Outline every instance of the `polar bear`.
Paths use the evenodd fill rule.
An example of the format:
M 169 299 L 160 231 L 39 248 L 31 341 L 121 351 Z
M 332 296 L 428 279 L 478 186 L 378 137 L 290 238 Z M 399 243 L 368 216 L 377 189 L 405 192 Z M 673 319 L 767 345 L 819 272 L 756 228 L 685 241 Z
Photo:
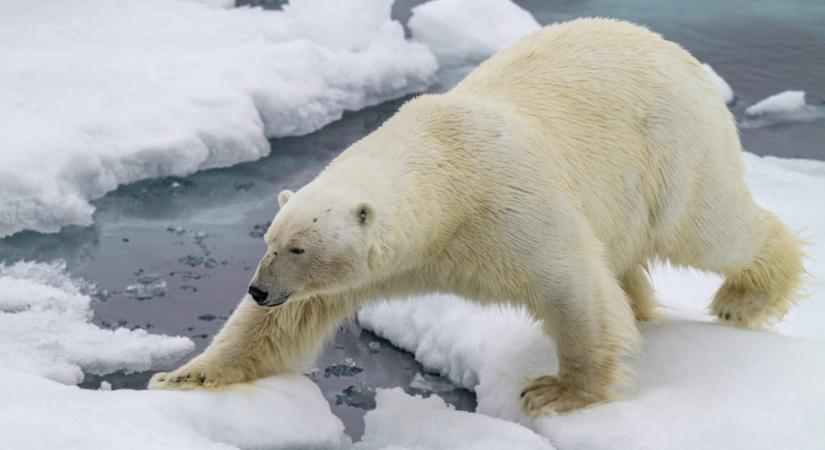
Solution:
M 645 270 L 653 259 L 715 272 L 727 277 L 710 307 L 721 320 L 752 328 L 783 316 L 791 305 L 803 271 L 799 239 L 772 214 L 755 204 L 743 180 L 741 147 L 734 120 L 697 60 L 677 45 L 644 28 L 629 23 L 605 19 L 582 19 L 547 27 L 528 36 L 483 63 L 447 94 L 420 96 L 408 102 L 381 127 L 348 148 L 311 182 L 294 194 L 286 190 L 277 197 L 281 207 L 265 236 L 267 250 L 241 303 L 207 350 L 176 371 L 154 375 L 150 388 L 210 388 L 300 369 L 341 321 L 367 301 L 434 292 L 449 292 L 483 303 L 504 302 L 525 306 L 557 345 L 559 371 L 528 382 L 520 396 L 523 408 L 532 415 L 567 411 L 610 400 L 628 368 L 624 358 L 641 340 L 635 323 L 656 317 L 654 294 Z

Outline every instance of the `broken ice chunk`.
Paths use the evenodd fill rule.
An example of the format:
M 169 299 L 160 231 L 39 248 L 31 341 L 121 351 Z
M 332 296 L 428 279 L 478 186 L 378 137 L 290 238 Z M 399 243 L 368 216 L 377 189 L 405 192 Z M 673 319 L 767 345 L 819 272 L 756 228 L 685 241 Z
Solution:
M 437 375 L 417 373 L 409 384 L 409 388 L 418 391 L 436 393 L 448 392 L 456 389 L 455 385 L 454 385 L 447 380 Z
M 359 382 L 346 388 L 341 394 L 337 394 L 335 401 L 338 406 L 342 404 L 361 409 L 370 410 L 374 409 L 376 405 L 375 398 L 376 392 L 375 387 Z

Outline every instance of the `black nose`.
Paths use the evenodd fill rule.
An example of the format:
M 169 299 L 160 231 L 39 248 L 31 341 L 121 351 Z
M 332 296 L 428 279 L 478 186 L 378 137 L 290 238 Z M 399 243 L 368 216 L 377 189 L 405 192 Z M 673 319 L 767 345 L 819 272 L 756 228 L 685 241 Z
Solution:
M 268 296 L 268 292 L 262 290 L 254 286 L 249 286 L 248 292 L 252 297 L 258 304 L 263 306 L 263 302 L 265 302 Z

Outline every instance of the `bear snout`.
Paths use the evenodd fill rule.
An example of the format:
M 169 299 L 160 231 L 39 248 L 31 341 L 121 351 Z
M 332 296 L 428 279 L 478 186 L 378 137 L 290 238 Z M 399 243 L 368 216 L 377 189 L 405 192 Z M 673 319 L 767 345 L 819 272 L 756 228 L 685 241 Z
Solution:
M 249 286 L 248 292 L 251 297 L 255 300 L 258 305 L 262 306 L 266 306 L 265 302 L 268 296 L 268 292 L 262 290 L 254 286 Z

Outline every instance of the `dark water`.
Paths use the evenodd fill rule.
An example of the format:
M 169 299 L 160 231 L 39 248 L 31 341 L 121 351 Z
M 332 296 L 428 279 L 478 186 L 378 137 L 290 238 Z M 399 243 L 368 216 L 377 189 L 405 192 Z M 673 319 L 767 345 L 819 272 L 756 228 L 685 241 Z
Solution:
M 191 336 L 200 352 L 224 322 L 243 293 L 264 247 L 260 234 L 277 210 L 275 195 L 283 188 L 298 188 L 314 177 L 328 161 L 357 139 L 374 129 L 397 109 L 402 99 L 353 113 L 315 133 L 302 137 L 271 140 L 272 153 L 262 160 L 225 169 L 205 171 L 188 177 L 146 181 L 123 187 L 96 202 L 95 224 L 90 227 L 70 227 L 57 234 L 22 233 L 0 240 L 0 257 L 8 263 L 22 259 L 45 261 L 65 259 L 72 274 L 96 282 L 102 294 L 94 306 L 95 322 L 103 326 L 140 326 L 155 332 Z M 732 110 L 740 118 L 745 107 L 767 96 L 788 89 L 805 89 L 810 104 L 825 101 L 825 1 L 699 1 L 684 2 L 597 0 L 519 0 L 542 24 L 584 16 L 609 16 L 632 20 L 647 25 L 684 46 L 726 79 L 738 95 Z M 352 323 L 343 326 L 317 363 L 315 379 L 352 436 L 357 439 L 363 431 L 362 417 L 373 387 L 407 386 L 422 367 L 409 355 Z M 745 149 L 758 154 L 825 159 L 825 121 L 742 130 Z M 102 378 L 110 381 L 114 388 L 143 388 L 150 373 L 89 377 L 83 385 L 97 388 Z M 143 279 L 166 281 L 165 295 L 142 299 L 125 289 Z M 475 406 L 474 394 L 458 389 L 441 395 L 458 408 L 472 410 Z M 397 0 L 392 14 L 404 22 L 416 0 Z M 262 3 L 277 7 L 278 0 Z

